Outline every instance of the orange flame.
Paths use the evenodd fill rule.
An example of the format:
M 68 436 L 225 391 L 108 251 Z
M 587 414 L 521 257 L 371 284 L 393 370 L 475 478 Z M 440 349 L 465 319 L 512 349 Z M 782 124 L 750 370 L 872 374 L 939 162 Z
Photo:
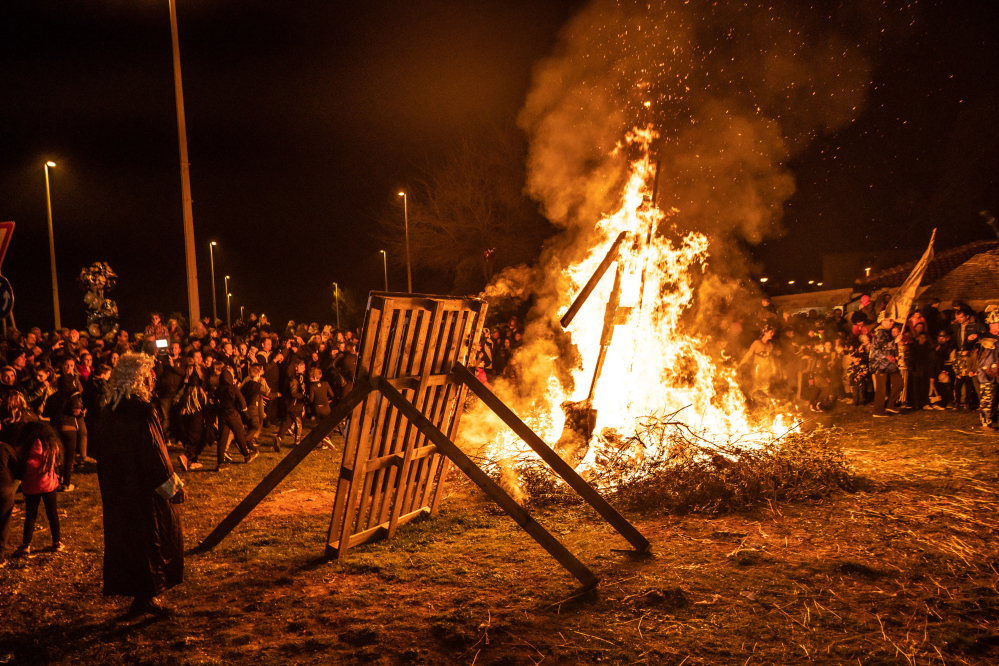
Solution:
M 610 432 L 626 438 L 635 432 L 638 418 L 679 412 L 676 418 L 706 440 L 752 448 L 798 427 L 791 415 L 751 416 L 733 367 L 717 365 L 703 350 L 706 341 L 681 329 L 681 316 L 691 306 L 694 294 L 694 271 L 705 271 L 708 258 L 708 237 L 691 231 L 676 244 L 661 233 L 651 233 L 668 216 L 650 202 L 648 185 L 654 174 L 648 146 L 658 135 L 651 127 L 630 131 L 625 141 L 642 149 L 640 158 L 632 162 L 620 210 L 596 223 L 599 240 L 585 257 L 564 271 L 575 288 L 564 297 L 556 316 L 561 317 L 600 263 L 619 234 L 627 231 L 630 239 L 623 244 L 617 260 L 623 267 L 618 315 L 613 336 L 590 406 L 596 410 L 596 425 L 580 470 L 591 468 L 603 448 L 610 445 Z M 547 395 L 535 401 L 531 414 L 521 416 L 549 445 L 559 441 L 567 424 L 561 403 L 586 400 L 599 356 L 605 311 L 614 281 L 614 270 L 607 271 L 567 329 L 582 358 L 582 366 L 573 370 L 574 389 L 568 393 L 554 374 L 547 381 Z M 486 454 L 497 460 L 530 453 L 529 449 L 512 432 L 499 430 Z

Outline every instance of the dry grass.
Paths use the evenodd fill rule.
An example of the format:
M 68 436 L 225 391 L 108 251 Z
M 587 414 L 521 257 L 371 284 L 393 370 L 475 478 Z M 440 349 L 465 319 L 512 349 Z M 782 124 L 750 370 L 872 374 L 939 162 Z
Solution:
M 696 512 L 717 513 L 750 509 L 767 503 L 822 498 L 837 490 L 852 490 L 852 473 L 849 463 L 837 441 L 836 429 L 819 428 L 807 433 L 798 432 L 777 434 L 756 447 L 709 441 L 672 415 L 641 419 L 637 433 L 622 441 L 609 443 L 601 449 L 586 479 L 616 501 L 637 510 L 666 510 L 678 513 Z M 509 485 L 509 470 L 513 468 L 526 501 L 539 505 L 551 502 L 568 503 L 580 502 L 579 498 L 536 456 L 525 454 L 514 459 L 478 461 L 500 482 Z
M 550 503 L 533 507 L 532 514 L 602 579 L 597 591 L 575 597 L 575 581 L 473 487 L 452 472 L 439 516 L 401 527 L 395 539 L 354 549 L 345 561 L 325 562 L 322 556 L 339 459 L 332 451 L 312 454 L 226 541 L 209 553 L 189 554 L 185 583 L 163 596 L 176 612 L 163 620 L 124 621 L 120 615 L 127 601 L 100 597 L 102 546 L 99 496 L 92 470 L 77 476 L 78 491 L 60 498 L 67 552 L 36 557 L 0 570 L 0 662 L 22 666 L 96 664 L 187 666 L 214 664 L 472 664 L 476 666 L 548 664 L 957 664 L 999 664 L 999 526 L 994 508 L 999 497 L 999 439 L 973 433 L 975 414 L 933 412 L 875 421 L 864 408 L 836 413 L 818 443 L 840 444 L 853 472 L 854 489 L 766 502 L 722 513 L 713 507 L 681 514 L 656 505 L 618 507 L 653 542 L 653 558 L 631 558 L 625 542 L 585 505 Z M 278 460 L 267 452 L 251 466 L 234 465 L 227 474 L 188 473 L 191 500 L 183 510 L 189 546 L 197 543 Z M 35 543 L 45 546 L 49 534 L 40 530 Z

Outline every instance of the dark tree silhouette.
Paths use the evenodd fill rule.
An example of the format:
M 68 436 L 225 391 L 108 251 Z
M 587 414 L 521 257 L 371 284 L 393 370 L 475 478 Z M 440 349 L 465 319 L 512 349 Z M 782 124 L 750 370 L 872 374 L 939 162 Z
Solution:
M 430 271 L 448 278 L 457 294 L 480 292 L 495 273 L 507 266 L 532 261 L 538 255 L 542 242 L 553 233 L 552 226 L 538 213 L 536 204 L 524 195 L 524 143 L 514 129 L 505 130 L 493 126 L 474 137 L 462 136 L 441 161 L 424 166 L 419 177 L 408 189 L 410 255 L 413 271 Z M 379 242 L 389 249 L 390 260 L 405 266 L 404 217 L 398 209 L 384 214 L 379 221 Z

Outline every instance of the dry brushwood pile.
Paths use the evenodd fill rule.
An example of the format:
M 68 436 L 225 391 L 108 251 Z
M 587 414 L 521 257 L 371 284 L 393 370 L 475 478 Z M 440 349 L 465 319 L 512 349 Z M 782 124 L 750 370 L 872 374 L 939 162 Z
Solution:
M 661 418 L 651 417 L 642 418 L 637 434 L 602 449 L 586 476 L 587 480 L 614 501 L 637 510 L 667 510 L 677 513 L 695 511 L 709 513 L 743 510 L 771 502 L 822 498 L 837 490 L 851 489 L 850 466 L 839 445 L 836 429 L 821 428 L 807 433 L 791 432 L 773 437 L 759 446 L 740 446 L 738 442 L 719 444 L 705 439 L 673 415 Z M 536 504 L 582 501 L 535 454 L 530 452 L 502 460 L 484 459 L 477 460 L 499 483 L 508 487 L 518 478 L 521 499 Z
M 533 540 L 453 471 L 438 516 L 402 526 L 394 539 L 356 548 L 344 562 L 322 559 L 340 453 L 316 450 L 222 544 L 209 553 L 188 552 L 185 582 L 161 597 L 174 611 L 166 617 L 123 618 L 127 600 L 101 597 L 102 534 L 99 493 L 93 468 L 73 477 L 78 491 L 59 495 L 64 551 L 13 561 L 0 571 L 0 664 L 37 665 L 105 664 L 171 666 L 222 664 L 466 664 L 474 666 L 532 664 L 973 664 L 999 664 L 999 519 L 999 438 L 979 432 L 973 413 L 922 412 L 873 421 L 868 410 L 847 407 L 824 418 L 810 434 L 781 441 L 773 451 L 711 467 L 694 448 L 675 447 L 673 455 L 689 469 L 642 483 L 620 483 L 614 502 L 654 544 L 651 558 L 631 557 L 627 544 L 585 504 L 535 501 L 531 513 L 602 579 L 596 591 L 577 596 L 575 583 Z M 277 462 L 278 455 L 266 451 L 256 462 L 218 474 L 199 470 L 185 475 L 191 499 L 183 507 L 187 545 L 193 548 Z M 19 503 L 6 553 L 20 537 L 24 505 Z M 43 516 L 33 544 L 44 548 L 50 539 Z

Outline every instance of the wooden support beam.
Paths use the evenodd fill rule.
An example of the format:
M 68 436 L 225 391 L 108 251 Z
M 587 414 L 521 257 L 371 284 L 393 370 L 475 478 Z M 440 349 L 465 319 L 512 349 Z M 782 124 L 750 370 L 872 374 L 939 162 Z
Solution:
M 437 446 L 438 451 L 446 456 L 563 566 L 586 588 L 595 587 L 600 581 L 588 568 L 573 555 L 553 536 L 535 521 L 533 517 L 514 500 L 408 401 L 387 381 L 379 377 L 371 377 L 370 384 L 395 406 L 418 429 Z
M 624 537 L 640 553 L 647 553 L 652 545 L 636 528 L 615 509 L 567 463 L 554 451 L 526 424 L 481 382 L 463 364 L 457 363 L 453 367 L 452 373 L 457 380 L 465 384 L 478 397 L 549 465 L 553 470 Z
M 209 550 L 217 545 L 313 450 L 349 415 L 353 409 L 365 399 L 372 389 L 363 379 L 359 379 L 355 388 L 336 405 L 328 416 L 322 421 L 287 454 L 278 464 L 220 523 L 200 544 L 199 549 L 203 551 Z
M 628 237 L 628 232 L 621 232 L 614 242 L 599 266 L 571 305 L 569 309 L 563 316 L 560 321 L 563 328 L 567 328 L 584 303 L 595 288 L 606 271 L 617 257 L 622 243 Z

